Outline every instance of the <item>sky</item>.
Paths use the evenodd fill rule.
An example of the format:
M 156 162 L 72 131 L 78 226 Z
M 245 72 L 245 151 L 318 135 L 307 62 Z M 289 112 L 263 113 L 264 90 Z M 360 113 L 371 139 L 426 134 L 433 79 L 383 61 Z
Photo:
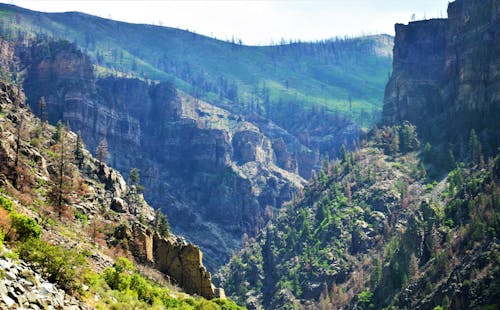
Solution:
M 183 29 L 224 40 L 241 39 L 245 45 L 262 45 L 279 42 L 283 39 L 290 40 L 312 41 L 336 37 L 353 36 L 384 33 L 394 35 L 394 23 L 408 23 L 414 14 L 417 19 L 446 17 L 448 0 L 257 0 L 250 1 L 246 0 L 141 0 L 14 0 L 0 1 L 39 11 L 51 12 L 78 11 L 107 18 L 135 23 L 143 23 L 167 26 Z

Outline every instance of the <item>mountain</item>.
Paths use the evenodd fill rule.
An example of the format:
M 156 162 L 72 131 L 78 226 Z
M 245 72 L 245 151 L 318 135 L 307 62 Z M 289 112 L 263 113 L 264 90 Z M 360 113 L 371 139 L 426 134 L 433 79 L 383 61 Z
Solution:
M 12 39 L 36 36 L 42 39 L 56 40 L 61 39 L 72 42 L 87 55 L 96 68 L 97 76 L 134 77 L 159 81 L 170 81 L 180 90 L 236 114 L 251 116 L 256 114 L 272 121 L 289 133 L 302 144 L 313 151 L 319 151 L 322 156 L 335 157 L 342 142 L 351 145 L 359 133 L 359 127 L 369 127 L 379 118 L 383 99 L 383 89 L 390 72 L 392 37 L 384 35 L 329 40 L 313 43 L 298 42 L 273 46 L 247 46 L 217 40 L 182 30 L 164 27 L 123 23 L 74 12 L 51 14 L 31 11 L 0 3 L 0 28 L 5 39 Z M 311 169 L 307 165 L 298 168 L 302 177 L 309 178 Z M 283 139 L 288 148 L 293 148 L 288 139 Z M 349 126 L 335 124 L 347 122 Z M 316 118 L 315 122 L 308 121 L 312 117 Z
M 343 150 L 339 160 L 324 163 L 323 167 L 306 186 L 302 194 L 281 210 L 280 214 L 255 238 L 247 240 L 246 244 L 215 277 L 235 299 L 246 304 L 249 309 L 417 309 L 497 309 L 500 295 L 499 282 L 500 250 L 498 246 L 500 207 L 499 203 L 500 157 L 498 150 L 498 106 L 499 57 L 500 1 L 458 0 L 449 4 L 448 19 L 422 21 L 396 26 L 393 73 L 386 89 L 382 123 L 371 131 L 353 152 Z
M 161 305 L 176 308 L 205 305 L 220 309 L 227 306 L 237 309 L 236 305 L 224 297 L 223 290 L 215 288 L 211 282 L 211 275 L 202 264 L 202 253 L 198 247 L 170 233 L 168 220 L 162 213 L 154 211 L 146 202 L 135 184 L 128 185 L 119 173 L 91 155 L 84 147 L 81 137 L 59 123 L 54 127 L 35 117 L 25 102 L 25 96 L 20 87 L 1 80 L 0 86 L 0 261 L 3 276 L 0 280 L 0 306 L 4 308 L 35 307 L 83 309 L 89 307 L 108 309 L 130 305 L 143 308 Z
M 240 247 L 243 235 L 254 236 L 287 200 L 299 191 L 324 158 L 337 156 L 341 145 L 354 146 L 361 133 L 361 127 L 373 122 L 372 111 L 380 110 L 383 88 L 389 70 L 391 38 L 387 36 L 376 36 L 311 43 L 300 43 L 263 47 L 252 47 L 229 43 L 170 28 L 122 23 L 78 13 L 48 14 L 26 10 L 8 5 L 0 5 L 0 24 L 7 77 L 23 86 L 29 105 L 36 114 L 54 124 L 59 120 L 80 132 L 89 150 L 95 150 L 101 140 L 106 138 L 110 153 L 109 163 L 126 176 L 135 168 L 139 169 L 146 199 L 157 209 L 161 208 L 173 221 L 172 230 L 199 245 L 206 255 L 206 267 L 213 272 L 229 259 L 230 253 Z M 43 97 L 45 104 L 44 111 L 39 106 Z
M 360 124 L 367 125 L 373 123 L 372 112 L 379 113 L 382 105 L 383 91 L 390 69 L 392 38 L 384 35 L 347 39 L 335 39 L 314 43 L 293 42 L 272 46 L 246 46 L 232 42 L 221 41 L 187 31 L 165 27 L 124 23 L 75 12 L 51 14 L 31 11 L 10 5 L 0 4 L 0 19 L 4 34 L 9 37 L 30 34 L 35 34 L 43 38 L 62 39 L 72 42 L 91 57 L 92 61 L 97 63 L 99 70 L 114 74 L 128 74 L 160 81 L 171 80 L 179 89 L 213 103 L 223 104 L 237 110 L 247 110 L 266 109 L 265 114 L 278 114 L 282 104 L 292 101 L 299 101 L 308 109 L 313 105 L 324 106 L 332 112 L 350 113 Z

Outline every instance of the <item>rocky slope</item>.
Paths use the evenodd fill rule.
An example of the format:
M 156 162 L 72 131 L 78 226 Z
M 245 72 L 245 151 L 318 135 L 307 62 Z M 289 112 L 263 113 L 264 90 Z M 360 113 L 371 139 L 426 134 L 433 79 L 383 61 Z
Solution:
M 92 157 L 78 141 L 76 134 L 60 126 L 56 128 L 42 122 L 29 111 L 20 88 L 1 81 L 0 86 L 0 182 L 1 190 L 0 235 L 3 241 L 4 234 L 12 241 L 22 237 L 21 230 L 15 228 L 15 218 L 22 218 L 36 227 L 42 226 L 37 234 L 52 245 L 87 253 L 92 269 L 99 272 L 112 265 L 117 256 L 125 256 L 136 262 L 143 270 L 159 279 L 167 279 L 189 293 L 211 299 L 224 293 L 212 285 L 211 276 L 202 263 L 202 253 L 198 247 L 166 231 L 165 223 L 161 224 L 158 216 L 134 186 L 130 187 L 118 172 Z M 27 242 L 22 238 L 16 245 L 23 247 Z M 20 287 L 10 298 L 20 296 L 18 291 L 25 292 Z M 9 307 L 11 300 L 4 297 L 4 303 Z M 37 287 L 31 287 L 33 292 L 27 294 L 35 294 Z M 36 221 L 28 220 L 33 217 Z
M 24 262 L 20 263 L 10 258 L 6 257 L 9 252 L 5 249 L 0 249 L 0 267 L 2 271 L 3 277 L 0 281 L 0 309 L 16 309 L 20 308 L 35 309 L 86 309 L 88 308 L 74 297 L 65 293 L 63 290 L 57 288 L 54 284 L 44 280 L 42 276 L 31 268 Z
M 448 9 L 448 19 L 412 22 L 407 25 L 397 24 L 394 51 L 393 72 L 386 88 L 383 115 L 384 123 L 394 124 L 407 120 L 417 125 L 420 135 L 434 144 L 446 141 L 446 143 L 457 144 L 466 140 L 471 129 L 475 129 L 483 142 L 485 149 L 488 153 L 494 153 L 500 144 L 498 133 L 498 119 L 500 119 L 500 60 L 498 56 L 500 52 L 500 2 L 495 0 L 479 1 L 464 0 L 451 3 Z

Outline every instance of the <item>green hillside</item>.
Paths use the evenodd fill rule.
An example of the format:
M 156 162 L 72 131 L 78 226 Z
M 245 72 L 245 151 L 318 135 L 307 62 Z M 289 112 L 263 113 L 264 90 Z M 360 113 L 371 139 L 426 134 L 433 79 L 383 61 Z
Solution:
M 426 152 L 420 154 L 414 126 L 404 123 L 403 125 L 374 130 L 369 140 L 362 142 L 362 149 L 352 153 L 345 152 L 341 159 L 331 163 L 325 162 L 324 167 L 312 180 L 302 195 L 281 211 L 278 217 L 255 239 L 248 240 L 243 248 L 217 276 L 229 295 L 251 308 L 284 309 L 465 309 L 470 305 L 472 309 L 498 309 L 500 258 L 498 243 L 500 211 L 499 200 L 500 156 L 458 163 L 451 160 L 451 172 L 434 180 L 428 177 L 436 167 L 428 161 Z M 481 146 L 475 142 L 467 151 L 474 155 Z
M 154 80 L 172 80 L 181 89 L 193 95 L 241 112 L 263 114 L 278 121 L 283 118 L 282 111 L 285 103 L 298 103 L 301 108 L 309 109 L 313 106 L 325 106 L 327 111 L 337 111 L 365 126 L 369 126 L 381 110 L 384 88 L 391 65 L 392 37 L 382 35 L 348 39 L 337 39 L 313 43 L 295 43 L 273 46 L 247 46 L 221 41 L 182 30 L 164 27 L 124 23 L 79 13 L 39 13 L 0 3 L 0 24 L 3 36 L 7 38 L 31 35 L 63 39 L 73 42 L 92 57 L 96 64 L 97 72 L 103 75 L 132 75 Z

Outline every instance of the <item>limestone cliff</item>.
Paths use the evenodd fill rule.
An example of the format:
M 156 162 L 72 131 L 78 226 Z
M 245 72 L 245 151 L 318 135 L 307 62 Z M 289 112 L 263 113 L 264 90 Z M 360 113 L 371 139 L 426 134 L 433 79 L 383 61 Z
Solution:
M 146 197 L 154 207 L 163 209 L 172 220 L 172 229 L 200 245 L 208 258 L 207 266 L 212 270 L 227 260 L 231 251 L 239 246 L 244 233 L 252 235 L 269 219 L 275 209 L 292 198 L 293 193 L 302 186 L 304 179 L 292 172 L 298 172 L 297 159 L 292 158 L 292 152 L 274 136 L 270 138 L 258 127 L 240 116 L 197 99 L 179 91 L 170 82 L 148 83 L 137 79 L 117 78 L 96 79 L 89 58 L 72 45 L 62 42 L 40 42 L 33 44 L 18 44 L 17 53 L 25 78 L 24 84 L 32 109 L 39 113 L 39 99 L 43 96 L 46 102 L 49 119 L 53 123 L 60 119 L 75 131 L 80 131 L 89 149 L 94 150 L 101 139 L 106 138 L 110 152 L 109 164 L 125 174 L 135 167 L 140 169 Z M 317 159 L 305 151 L 300 153 L 309 163 L 309 170 Z
M 406 25 L 397 24 L 394 51 L 393 72 L 386 89 L 383 114 L 385 124 L 396 124 L 405 119 L 416 124 L 422 136 L 434 143 L 457 143 L 461 139 L 466 139 L 471 129 L 476 129 L 487 148 L 487 152 L 495 151 L 500 144 L 499 136 L 494 134 L 499 129 L 498 124 L 500 116 L 500 36 L 500 0 L 457 0 L 448 6 L 448 19 L 441 19 L 413 22 Z

